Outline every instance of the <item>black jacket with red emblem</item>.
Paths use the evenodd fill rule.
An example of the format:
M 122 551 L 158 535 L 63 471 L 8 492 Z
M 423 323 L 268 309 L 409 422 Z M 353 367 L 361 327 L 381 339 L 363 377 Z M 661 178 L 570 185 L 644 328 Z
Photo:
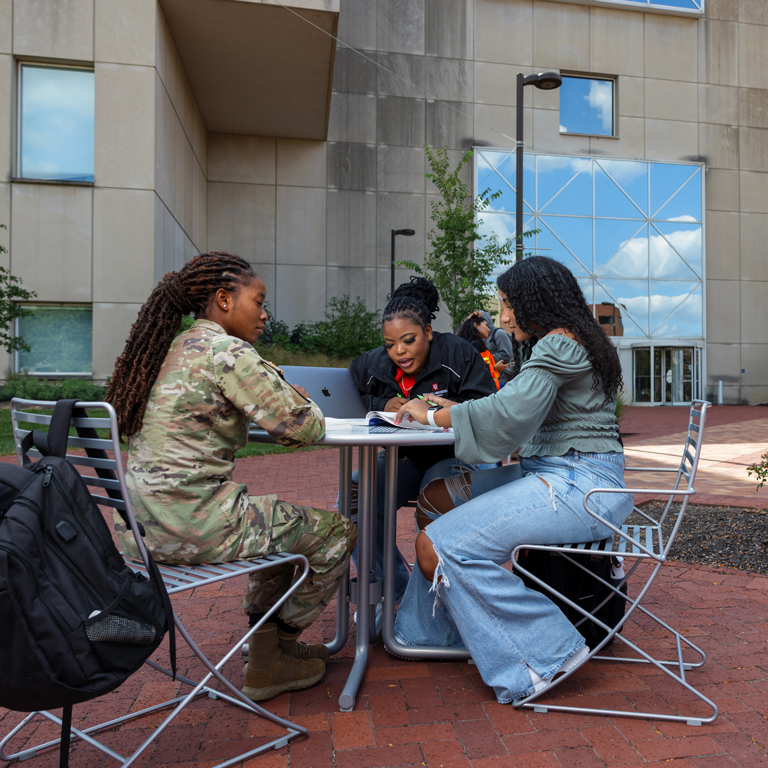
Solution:
M 409 399 L 414 399 L 419 395 L 432 394 L 457 402 L 479 399 L 498 392 L 486 363 L 478 352 L 465 340 L 453 334 L 434 332 L 427 362 L 409 393 Z M 382 346 L 365 353 L 351 363 L 350 372 L 366 406 L 370 411 L 383 410 L 390 399 L 404 394 L 395 378 L 397 367 Z M 440 447 L 435 446 L 401 449 L 400 457 L 406 456 L 424 471 L 442 459 L 453 457 L 453 450 L 451 446 Z

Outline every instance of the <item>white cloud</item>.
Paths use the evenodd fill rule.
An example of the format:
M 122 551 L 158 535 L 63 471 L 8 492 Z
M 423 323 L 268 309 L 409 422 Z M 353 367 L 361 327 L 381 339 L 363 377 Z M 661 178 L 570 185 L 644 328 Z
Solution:
M 561 170 L 568 170 L 574 174 L 583 169 L 590 161 L 584 158 L 553 155 L 539 155 L 537 161 L 537 172 L 539 175 Z M 564 178 L 563 183 L 568 179 Z
M 626 189 L 635 180 L 647 174 L 647 164 L 643 162 L 601 160 L 597 162 L 616 182 Z
M 662 326 L 654 329 L 654 333 L 664 337 L 697 337 L 702 335 L 702 300 L 701 291 L 688 294 L 670 297 L 652 296 L 652 307 L 654 322 L 666 318 L 673 308 L 684 302 Z
M 670 222 L 693 223 L 698 223 L 694 216 L 688 215 L 683 215 L 671 218 L 666 220 Z
M 590 82 L 589 93 L 584 97 L 587 101 L 590 107 L 598 112 L 602 123 L 603 130 L 608 131 L 612 131 L 613 123 L 613 81 L 604 81 L 594 80 Z
M 650 262 L 653 268 L 651 278 L 658 279 L 669 278 L 696 279 L 681 260 L 681 255 L 689 265 L 700 269 L 701 259 L 701 228 L 675 231 L 669 233 L 664 237 L 656 233 L 651 233 L 650 242 L 647 237 L 636 237 L 621 243 L 615 256 L 599 271 L 603 277 L 619 277 L 640 278 L 648 276 L 648 249 L 650 244 Z

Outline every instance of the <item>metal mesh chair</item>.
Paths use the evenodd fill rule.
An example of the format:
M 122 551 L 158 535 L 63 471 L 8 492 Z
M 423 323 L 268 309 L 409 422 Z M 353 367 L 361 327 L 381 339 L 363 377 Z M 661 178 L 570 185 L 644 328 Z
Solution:
M 260 622 L 231 644 L 230 650 L 216 663 L 212 662 L 195 642 L 174 611 L 175 629 L 207 671 L 199 682 L 176 674 L 176 679 L 190 687 L 190 692 L 160 704 L 80 730 L 72 726 L 72 740 L 81 739 L 126 766 L 132 765 L 159 736 L 168 724 L 196 697 L 206 695 L 212 699 L 220 699 L 266 718 L 286 729 L 286 733 L 260 746 L 218 764 L 217 768 L 235 765 L 266 750 L 283 748 L 292 738 L 307 734 L 307 729 L 275 715 L 245 697 L 221 672 L 224 665 L 236 655 L 239 660 L 241 646 L 282 604 L 309 574 L 309 563 L 304 555 L 278 554 L 255 560 L 189 566 L 157 564 L 170 596 L 283 564 L 287 566 L 300 566 L 301 570 L 291 587 Z M 102 402 L 77 402 L 74 408 L 105 411 L 104 416 L 73 417 L 72 426 L 87 436 L 69 436 L 67 459 L 76 466 L 98 504 L 126 512 L 140 555 L 139 559 L 125 558 L 130 568 L 146 576 L 148 557 L 129 500 L 121 458 L 116 415 L 112 405 Z M 174 707 L 167 717 L 131 755 L 126 757 L 94 738 L 93 734 L 168 707 Z M 12 423 L 19 462 L 23 461 L 22 442 L 29 430 L 20 428 L 20 423 L 48 426 L 52 417 L 34 409 L 53 409 L 55 402 L 14 399 L 12 403 Z M 49 711 L 32 712 L 0 741 L 0 760 L 28 759 L 43 750 L 59 745 L 61 739 L 51 740 L 10 755 L 4 752 L 7 743 L 39 715 L 59 725 L 63 722 Z M 149 659 L 146 664 L 162 674 L 172 678 L 172 672 Z M 97 438 L 96 428 L 110 430 L 112 437 L 108 439 Z M 30 449 L 26 454 L 33 459 L 41 456 L 36 449 Z
M 605 639 L 592 649 L 584 660 L 544 689 L 514 704 L 538 712 L 555 711 L 676 721 L 698 726 L 715 720 L 718 715 L 718 707 L 686 680 L 686 672 L 703 666 L 707 659 L 704 651 L 641 605 L 670 552 L 683 521 L 689 500 L 695 492 L 694 484 L 702 447 L 706 411 L 710 403 L 695 399 L 691 405 L 687 433 L 680 463 L 677 468 L 661 467 L 627 467 L 626 471 L 676 473 L 672 488 L 595 488 L 585 496 L 584 505 L 588 513 L 613 531 L 613 541 L 599 542 L 547 546 L 523 544 L 514 550 L 513 558 L 522 550 L 539 550 L 557 553 L 568 560 L 602 585 L 609 595 L 589 613 L 525 569 L 523 557 L 515 561 L 515 571 L 523 574 L 583 615 L 581 622 L 590 621 L 607 632 Z M 612 710 L 560 705 L 538 700 L 571 675 L 588 660 L 601 660 L 654 666 L 711 708 L 712 714 L 706 718 L 694 715 L 677 715 L 626 710 Z M 667 496 L 666 504 L 658 520 L 635 506 L 633 510 L 648 524 L 615 526 L 604 520 L 590 508 L 589 499 L 592 495 L 608 493 L 641 493 Z M 672 635 L 676 646 L 676 658 L 672 660 L 659 660 L 619 632 L 636 611 L 653 621 L 656 625 Z M 593 574 L 572 556 L 586 553 L 594 557 L 619 556 L 633 562 L 621 583 L 611 584 Z M 627 602 L 625 615 L 616 627 L 609 627 L 594 615 L 615 594 Z M 621 594 L 620 588 L 636 571 L 641 562 L 653 565 L 634 599 Z M 639 657 L 597 655 L 615 638 L 635 652 Z M 683 652 L 687 649 L 698 657 L 695 661 L 685 660 Z M 680 499 L 680 508 L 676 511 L 672 509 L 673 502 Z

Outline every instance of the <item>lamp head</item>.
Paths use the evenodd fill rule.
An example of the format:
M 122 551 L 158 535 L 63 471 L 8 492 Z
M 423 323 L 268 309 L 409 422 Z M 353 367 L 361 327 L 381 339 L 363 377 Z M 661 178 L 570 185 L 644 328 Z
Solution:
M 398 235 L 411 236 L 415 235 L 415 230 L 411 229 L 401 229 L 395 231 L 395 235 Z
M 559 88 L 562 84 L 562 76 L 557 72 L 549 71 L 527 76 L 524 79 L 524 85 L 532 84 L 537 88 L 543 90 L 551 90 Z

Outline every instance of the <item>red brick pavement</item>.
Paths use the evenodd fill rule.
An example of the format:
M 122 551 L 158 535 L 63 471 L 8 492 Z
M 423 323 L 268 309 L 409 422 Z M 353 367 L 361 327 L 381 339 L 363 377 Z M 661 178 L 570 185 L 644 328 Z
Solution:
M 689 680 L 717 703 L 721 715 L 714 724 L 699 728 L 667 722 L 519 711 L 496 703 L 491 690 L 482 683 L 475 667 L 467 664 L 408 662 L 390 657 L 379 643 L 371 648 L 369 665 L 353 713 L 338 712 L 338 701 L 354 653 L 354 624 L 346 647 L 329 664 L 326 680 L 310 690 L 281 696 L 269 703 L 270 709 L 307 727 L 311 734 L 285 749 L 253 758 L 245 765 L 263 768 L 379 768 L 414 765 L 429 768 L 582 768 L 665 764 L 680 768 L 726 768 L 768 766 L 768 578 L 732 570 L 667 564 L 647 597 L 648 607 L 703 648 L 710 657 L 702 670 L 689 672 Z M 219 702 L 198 700 L 163 734 L 141 765 L 205 768 L 267 740 L 278 730 L 272 725 Z M 699 704 L 657 670 L 597 661 L 582 668 L 554 694 L 554 698 L 617 708 L 654 708 L 662 712 L 704 713 Z M 338 459 L 335 449 L 240 461 L 235 476 L 255 493 L 270 491 L 297 502 L 329 507 L 336 496 Z M 239 602 L 245 585 L 231 582 L 204 589 L 173 601 L 186 624 L 211 654 L 224 650 L 235 633 L 245 629 Z M 179 686 L 148 669 L 137 674 L 111 695 L 75 707 L 75 721 L 85 726 L 162 701 L 177 692 Z M 125 752 L 139 744 L 162 719 L 152 714 L 103 735 L 110 747 Z M 631 639 L 641 639 L 658 654 L 672 652 L 671 643 L 641 618 L 624 630 Z M 335 631 L 335 607 L 333 603 L 307 633 L 309 640 L 331 639 Z M 116 764 L 79 743 L 70 757 L 73 768 Z M 399 543 L 407 559 L 413 556 L 413 527 L 411 514 L 403 511 L 398 524 Z M 15 738 L 12 748 L 55 735 L 56 728 L 42 721 L 34 733 Z M 201 671 L 188 652 L 180 653 L 180 674 L 197 676 Z M 38 756 L 29 767 L 57 765 L 57 756 L 51 752 Z M 226 668 L 233 683 L 242 683 L 240 659 Z M 1 711 L 3 734 L 22 716 Z M 681 429 L 675 422 L 666 433 Z M 641 409 L 655 419 L 652 409 Z
M 621 423 L 622 435 L 638 440 L 672 434 L 685 431 L 688 423 L 689 408 L 685 406 L 663 407 L 626 407 Z M 706 421 L 707 427 L 712 427 L 759 419 L 768 418 L 768 408 L 759 406 L 713 406 L 707 409 Z

